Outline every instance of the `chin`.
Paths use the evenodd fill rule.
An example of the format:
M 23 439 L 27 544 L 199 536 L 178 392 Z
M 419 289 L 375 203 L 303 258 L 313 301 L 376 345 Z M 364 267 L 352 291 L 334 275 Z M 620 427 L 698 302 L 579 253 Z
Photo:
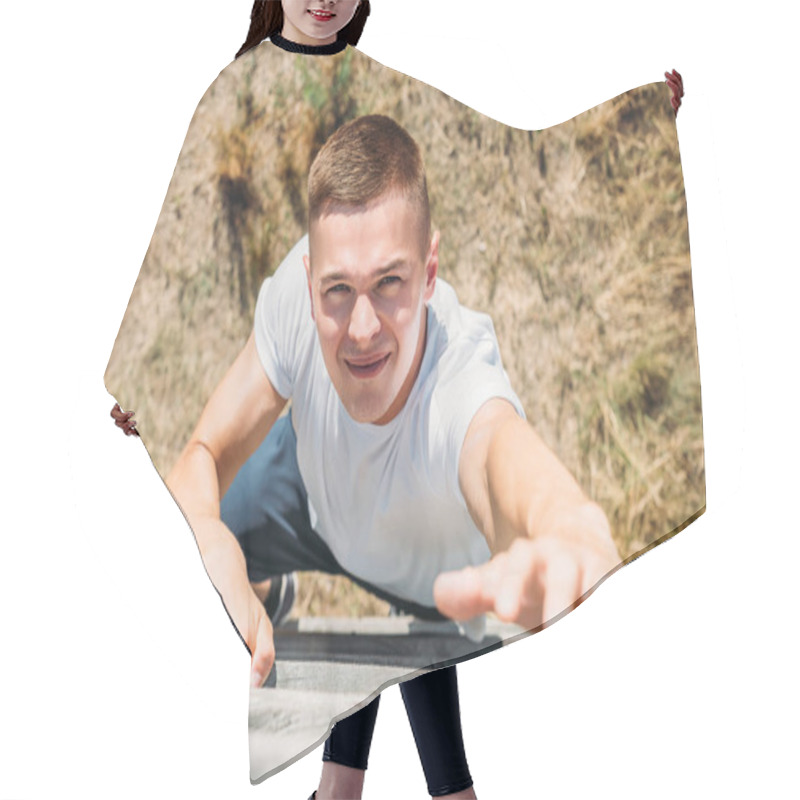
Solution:
M 348 413 L 354 421 L 364 424 L 373 424 L 384 416 L 388 410 L 388 406 L 384 408 L 377 408 L 373 406 L 361 404 L 344 404 Z
M 369 424 L 374 424 L 388 413 L 396 394 L 393 394 L 391 398 L 381 397 L 365 398 L 351 397 L 346 400 L 343 397 L 342 402 L 350 417 L 358 423 Z

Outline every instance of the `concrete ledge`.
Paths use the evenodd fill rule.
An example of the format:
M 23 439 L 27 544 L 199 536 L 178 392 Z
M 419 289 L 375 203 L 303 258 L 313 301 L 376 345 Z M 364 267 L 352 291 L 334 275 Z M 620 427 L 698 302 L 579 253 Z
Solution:
M 250 689 L 249 736 L 251 780 L 259 780 L 288 765 L 319 745 L 327 737 L 334 722 L 363 706 L 388 684 L 396 683 L 415 671 L 402 667 L 392 667 L 363 664 L 295 661 L 275 663 L 275 688 Z
M 526 631 L 518 626 L 487 620 L 486 636 L 477 643 L 462 636 L 454 622 L 429 622 L 403 616 L 355 618 L 305 618 L 290 622 L 275 631 L 276 663 L 265 687 L 251 690 L 249 719 L 251 780 L 258 782 L 284 768 L 315 748 L 326 738 L 334 722 L 361 708 L 385 687 L 432 668 L 448 665 L 499 647 L 525 635 Z
M 412 617 L 369 617 L 365 618 L 305 618 L 288 623 L 275 631 L 277 660 L 321 661 L 345 663 L 361 663 L 389 666 L 402 666 L 412 669 L 442 666 L 489 651 L 525 634 L 525 630 L 515 625 L 488 620 L 486 634 L 480 642 L 473 642 L 460 634 L 458 626 L 452 622 L 425 622 Z

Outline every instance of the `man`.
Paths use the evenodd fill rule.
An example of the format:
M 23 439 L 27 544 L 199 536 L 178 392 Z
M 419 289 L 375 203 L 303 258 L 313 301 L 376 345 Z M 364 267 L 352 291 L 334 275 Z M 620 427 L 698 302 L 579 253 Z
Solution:
M 604 513 L 587 499 L 568 472 L 527 423 L 502 367 L 490 319 L 460 306 L 451 288 L 437 279 L 440 235 L 431 232 L 425 175 L 416 142 L 387 117 L 368 116 L 340 127 L 317 155 L 309 175 L 309 232 L 261 289 L 253 334 L 212 396 L 167 482 L 193 528 L 207 570 L 252 655 L 252 685 L 261 685 L 274 660 L 272 626 L 262 603 L 275 576 L 296 569 L 320 568 L 344 573 L 397 605 L 425 615 L 426 611 L 470 623 L 488 611 L 532 629 L 568 610 L 620 563 Z M 288 506 L 277 523 L 271 505 Z M 226 522 L 221 520 L 221 501 L 228 491 Z M 291 396 L 291 417 L 278 418 Z

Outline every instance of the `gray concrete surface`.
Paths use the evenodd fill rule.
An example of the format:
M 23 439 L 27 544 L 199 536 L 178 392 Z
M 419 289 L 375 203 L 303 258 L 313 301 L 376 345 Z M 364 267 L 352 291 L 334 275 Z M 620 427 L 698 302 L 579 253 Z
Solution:
M 431 666 L 440 667 L 489 651 L 525 635 L 525 631 L 517 626 L 487 620 L 486 637 L 477 644 L 460 635 L 454 622 L 428 623 L 409 617 L 375 617 L 358 619 L 306 618 L 290 622 L 275 632 L 277 658 L 275 667 L 265 687 L 251 690 L 249 728 L 251 778 L 256 783 L 292 763 L 319 745 L 327 736 L 334 722 L 364 706 L 385 687 L 421 673 Z

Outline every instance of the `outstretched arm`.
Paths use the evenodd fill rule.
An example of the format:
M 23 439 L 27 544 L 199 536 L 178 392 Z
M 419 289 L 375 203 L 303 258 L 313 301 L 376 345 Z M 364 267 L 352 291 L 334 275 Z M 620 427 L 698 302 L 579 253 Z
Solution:
M 250 339 L 210 398 L 191 437 L 167 479 L 167 485 L 186 516 L 195 536 L 206 569 L 236 627 L 249 649 L 252 657 L 251 684 L 259 686 L 267 676 L 274 660 L 272 628 L 262 604 L 253 591 L 248 578 L 244 555 L 233 534 L 220 520 L 220 500 L 229 487 L 239 469 L 262 441 L 278 417 L 286 402 L 274 389 L 265 373 L 257 353 L 254 336 Z
M 461 620 L 492 610 L 504 621 L 512 621 L 532 630 L 572 607 L 620 562 L 604 512 L 585 496 L 570 473 L 506 400 L 494 399 L 486 403 L 475 416 L 466 435 L 459 466 L 460 485 L 472 517 L 486 537 L 493 557 L 485 565 L 439 575 L 433 590 L 438 609 L 447 616 Z

